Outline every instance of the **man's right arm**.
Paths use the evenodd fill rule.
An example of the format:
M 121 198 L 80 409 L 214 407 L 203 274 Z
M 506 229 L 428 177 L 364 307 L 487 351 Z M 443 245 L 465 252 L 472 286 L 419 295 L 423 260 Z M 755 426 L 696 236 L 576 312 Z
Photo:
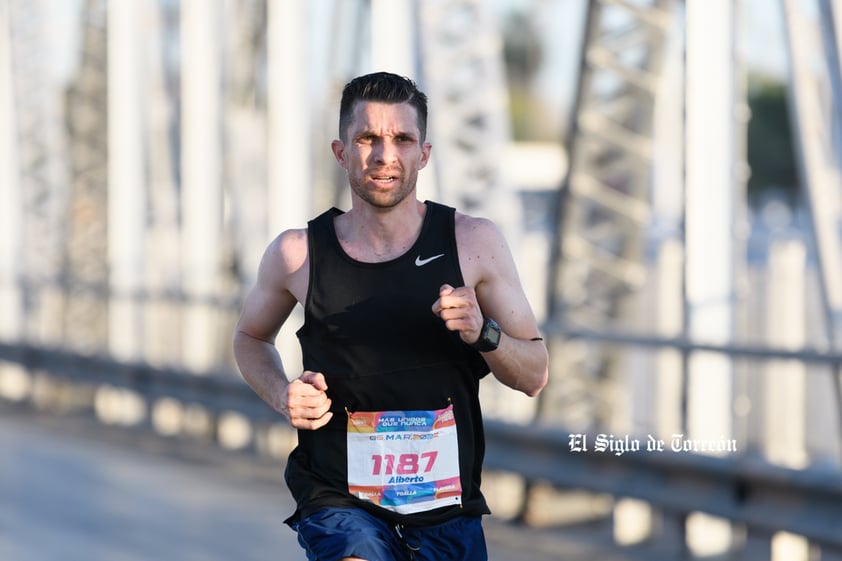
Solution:
M 308 278 L 306 230 L 290 230 L 282 234 L 269 245 L 261 261 L 256 284 L 246 297 L 241 315 L 234 333 L 234 355 L 244 379 L 262 399 L 274 409 L 286 416 L 294 427 L 305 429 L 319 428 L 328 422 L 333 414 L 328 412 L 330 401 L 325 392 L 327 388 L 322 373 L 307 372 L 292 382 L 288 381 L 281 358 L 274 344 L 275 338 L 297 303 L 305 298 Z

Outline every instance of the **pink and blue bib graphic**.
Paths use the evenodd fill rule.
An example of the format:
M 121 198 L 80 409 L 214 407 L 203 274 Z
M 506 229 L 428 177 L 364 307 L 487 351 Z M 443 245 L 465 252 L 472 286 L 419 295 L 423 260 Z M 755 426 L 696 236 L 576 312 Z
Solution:
M 444 409 L 429 411 L 401 411 L 349 412 L 347 428 L 348 458 L 348 486 L 351 494 L 387 509 L 403 514 L 421 512 L 444 506 L 461 504 L 462 493 L 458 459 L 458 444 L 453 406 Z

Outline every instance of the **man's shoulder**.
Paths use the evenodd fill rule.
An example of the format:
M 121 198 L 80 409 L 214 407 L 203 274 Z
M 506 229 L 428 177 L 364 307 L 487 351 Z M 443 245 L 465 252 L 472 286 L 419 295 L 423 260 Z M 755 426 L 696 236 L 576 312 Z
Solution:
M 455 215 L 455 235 L 458 252 L 460 256 L 460 265 L 467 285 L 475 286 L 485 279 L 496 274 L 497 268 L 508 253 L 507 245 L 501 231 L 493 221 L 487 218 L 474 216 L 458 212 Z
M 290 250 L 294 250 L 298 248 L 303 244 L 306 248 L 307 240 L 307 228 L 295 228 L 282 231 L 276 238 L 273 243 L 279 251 Z
M 456 210 L 454 218 L 457 238 L 466 241 L 486 241 L 490 238 L 496 238 L 502 235 L 500 230 L 496 224 L 490 219 L 483 217 L 474 216 L 457 211 Z
M 269 251 L 285 261 L 292 259 L 300 264 L 305 261 L 308 253 L 309 235 L 310 228 L 323 229 L 325 225 L 332 222 L 334 218 L 344 212 L 334 207 L 326 210 L 317 216 L 308 221 L 307 226 L 299 228 L 292 228 L 282 231 L 270 244 Z
M 281 267 L 281 271 L 295 271 L 299 269 L 307 259 L 308 249 L 308 237 L 306 228 L 297 228 L 283 231 L 276 237 L 270 245 L 267 251 L 267 257 L 271 260 L 276 261 Z

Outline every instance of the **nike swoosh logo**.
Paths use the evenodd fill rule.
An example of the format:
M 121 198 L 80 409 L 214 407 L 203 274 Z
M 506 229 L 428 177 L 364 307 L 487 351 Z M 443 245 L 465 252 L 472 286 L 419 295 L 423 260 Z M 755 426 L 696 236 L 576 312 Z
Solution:
M 446 255 L 442 253 L 425 259 L 422 259 L 420 255 L 416 257 L 415 264 L 418 268 L 419 267 L 423 266 L 443 256 Z

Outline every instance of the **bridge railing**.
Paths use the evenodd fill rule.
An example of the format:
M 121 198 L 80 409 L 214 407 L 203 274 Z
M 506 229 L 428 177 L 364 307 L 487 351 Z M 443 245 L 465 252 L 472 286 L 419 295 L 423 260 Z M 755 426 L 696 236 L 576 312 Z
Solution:
M 842 559 L 842 474 L 835 468 L 815 466 L 797 470 L 774 465 L 752 454 L 731 454 L 719 457 L 687 452 L 678 443 L 662 442 L 660 452 L 654 454 L 645 438 L 639 442 L 640 450 L 596 451 L 593 445 L 598 435 L 575 434 L 558 426 L 508 424 L 497 420 L 486 420 L 487 451 L 486 468 L 520 474 L 526 481 L 547 483 L 558 489 L 578 489 L 646 502 L 668 522 L 663 527 L 682 527 L 689 513 L 701 512 L 725 519 L 742 529 L 747 547 L 736 559 L 771 559 L 769 541 L 779 531 L 806 537 L 813 549 L 821 552 L 821 559 Z M 94 388 L 103 385 L 125 389 L 141 396 L 151 408 L 156 400 L 167 398 L 185 404 L 197 404 L 214 415 L 234 411 L 256 424 L 277 422 L 278 416 L 231 370 L 198 375 L 176 368 L 162 368 L 143 363 L 128 363 L 101 356 L 87 356 L 65 350 L 0 342 L 0 364 L 14 365 L 59 385 Z M 707 350 L 756 359 L 789 358 L 837 366 L 842 363 L 842 356 L 811 350 L 792 351 L 749 347 L 703 347 Z M 566 337 L 591 337 L 619 344 L 678 347 L 692 353 L 700 347 L 689 342 L 613 334 L 568 331 L 563 332 Z M 660 539 L 672 543 L 668 559 L 689 559 L 685 542 L 655 532 L 649 540 L 655 547 Z

